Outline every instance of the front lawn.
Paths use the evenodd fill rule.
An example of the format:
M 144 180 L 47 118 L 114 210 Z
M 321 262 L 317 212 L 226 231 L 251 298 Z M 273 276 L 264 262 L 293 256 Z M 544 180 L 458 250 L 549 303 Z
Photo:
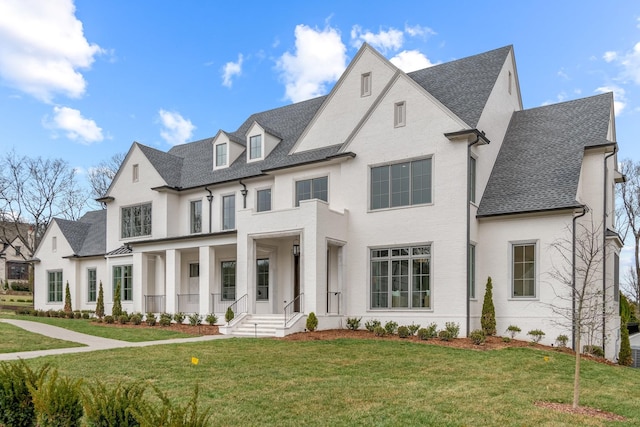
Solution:
M 213 425 L 341 426 L 345 425 L 380 426 L 419 425 L 450 426 L 567 426 L 640 425 L 640 407 L 637 403 L 637 386 L 640 382 L 640 370 L 584 361 L 582 379 L 582 404 L 621 415 L 629 419 L 623 423 L 558 412 L 535 406 L 538 401 L 571 402 L 574 357 L 558 352 L 524 347 L 485 351 L 465 350 L 397 340 L 340 339 L 329 341 L 295 341 L 249 338 L 218 340 L 202 343 L 176 344 L 49 357 L 26 361 L 33 366 L 49 361 L 63 374 L 89 382 L 98 379 L 109 382 L 141 380 L 156 384 L 176 401 L 187 401 L 195 384 L 200 385 L 200 403 L 213 409 Z M 199 360 L 197 365 L 192 363 L 193 356 Z
M 80 347 L 84 345 L 82 344 L 50 338 L 41 335 L 28 332 L 18 327 L 0 321 L 0 353 L 9 353 L 27 351 L 55 349 L 60 348 Z

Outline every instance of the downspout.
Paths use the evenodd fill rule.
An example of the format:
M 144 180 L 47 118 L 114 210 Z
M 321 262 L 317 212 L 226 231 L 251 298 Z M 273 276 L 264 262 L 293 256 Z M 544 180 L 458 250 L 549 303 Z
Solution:
M 480 134 L 476 132 L 476 139 L 467 145 L 467 176 L 466 207 L 466 262 L 466 318 L 466 325 L 467 337 L 469 336 L 470 330 L 470 281 L 471 275 L 469 263 L 470 251 L 470 205 L 471 201 L 470 192 L 471 187 L 470 186 L 471 147 L 480 141 Z
M 603 171 L 603 222 L 602 220 L 603 228 L 603 238 L 602 259 L 603 265 L 602 269 L 603 273 L 602 284 L 602 342 L 603 354 L 605 353 L 606 331 L 606 265 L 607 223 L 607 178 L 608 174 L 607 161 L 610 157 L 614 156 L 617 152 L 617 144 L 616 144 L 612 153 L 605 156 L 603 162 L 604 166 Z
M 206 197 L 209 203 L 209 233 L 213 232 L 212 231 L 212 205 L 213 195 L 211 191 L 208 187 L 205 187 L 205 190 L 210 194 L 206 196 Z
M 243 197 L 243 209 L 246 209 L 246 200 L 248 192 L 246 185 L 240 180 L 239 179 L 239 184 L 243 186 L 243 188 L 241 191 L 241 193 Z
M 577 216 L 574 216 L 572 222 L 573 222 L 572 235 L 572 349 L 575 351 L 580 351 L 575 349 L 576 337 L 575 312 L 576 308 L 576 220 L 585 215 L 589 210 L 588 205 L 582 205 L 582 213 Z

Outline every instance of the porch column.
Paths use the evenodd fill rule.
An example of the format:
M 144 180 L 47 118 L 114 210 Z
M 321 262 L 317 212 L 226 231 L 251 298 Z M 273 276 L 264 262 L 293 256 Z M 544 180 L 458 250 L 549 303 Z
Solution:
M 215 249 L 210 246 L 204 246 L 199 248 L 199 263 L 200 267 L 199 286 L 199 313 L 205 316 L 208 314 L 213 312 L 213 308 L 211 304 L 211 295 L 214 291 L 214 287 L 216 274 Z
M 146 281 L 148 276 L 148 266 L 146 261 L 146 257 L 143 253 L 135 252 L 133 256 L 133 312 L 142 312 L 143 308 L 143 289 L 146 285 Z
M 181 255 L 180 251 L 174 249 L 166 250 L 166 310 L 170 313 L 177 313 L 176 290 L 180 282 L 181 268 L 180 270 L 181 260 Z

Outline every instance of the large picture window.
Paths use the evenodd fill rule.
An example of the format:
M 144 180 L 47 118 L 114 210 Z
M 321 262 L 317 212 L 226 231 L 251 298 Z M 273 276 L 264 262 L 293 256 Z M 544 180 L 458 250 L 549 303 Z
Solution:
M 328 176 L 298 181 L 296 183 L 296 201 L 295 206 L 299 206 L 299 202 L 303 200 L 315 199 L 319 199 L 324 201 L 328 201 Z
M 152 218 L 151 203 L 143 204 L 121 208 L 121 237 L 126 238 L 151 235 Z
M 422 246 L 371 249 L 371 309 L 431 309 L 431 291 L 430 270 L 431 248 L 429 244 Z
M 372 210 L 403 206 L 431 203 L 432 171 L 432 159 L 428 158 L 419 160 L 375 167 L 371 167 L 371 196 L 370 201 Z
M 536 270 L 535 263 L 535 251 L 536 247 L 535 243 L 527 243 L 523 244 L 513 244 L 512 247 L 512 289 L 512 294 L 514 298 L 536 298 L 535 274 Z
M 222 300 L 227 301 L 234 301 L 236 298 L 236 261 L 224 261 L 221 263 L 222 285 Z
M 222 216 L 222 226 L 223 230 L 231 230 L 235 229 L 235 195 L 229 195 L 223 197 Z
M 97 298 L 97 274 L 95 268 L 91 268 L 87 270 L 88 293 L 88 302 L 96 302 Z
M 48 302 L 62 302 L 63 288 L 62 282 L 63 280 L 63 275 L 62 271 L 49 271 L 48 274 Z
M 193 235 L 193 233 L 200 233 L 202 230 L 202 201 L 200 200 L 190 201 L 190 231 Z
M 113 292 L 115 297 L 116 288 L 118 283 L 120 283 L 121 301 L 133 301 L 133 288 L 132 269 L 132 265 L 124 265 L 122 266 L 113 266 Z

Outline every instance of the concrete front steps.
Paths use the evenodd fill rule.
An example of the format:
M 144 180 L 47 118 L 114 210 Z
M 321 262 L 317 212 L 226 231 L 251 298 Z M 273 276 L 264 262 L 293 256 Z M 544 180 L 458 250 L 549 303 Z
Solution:
M 276 315 L 247 315 L 240 323 L 233 328 L 232 336 L 256 337 L 276 337 L 278 329 L 282 330 L 284 326 L 284 315 L 274 314 Z

